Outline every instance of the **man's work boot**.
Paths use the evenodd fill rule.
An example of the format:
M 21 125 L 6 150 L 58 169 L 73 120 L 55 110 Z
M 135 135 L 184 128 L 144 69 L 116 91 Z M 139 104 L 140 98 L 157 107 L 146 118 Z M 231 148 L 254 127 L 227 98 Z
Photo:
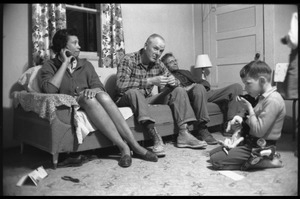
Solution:
M 201 128 L 201 130 L 200 128 L 195 136 L 196 138 L 200 140 L 204 140 L 208 145 L 214 145 L 218 143 L 218 142 L 210 133 L 207 128 Z
M 152 152 L 156 154 L 158 158 L 159 157 L 162 157 L 166 155 L 164 148 L 164 144 L 162 139 L 158 132 L 157 131 L 155 127 L 149 130 L 148 131 L 149 134 L 154 143 L 152 150 Z
M 185 130 L 180 132 L 179 133 L 177 139 L 177 147 L 180 148 L 206 148 L 207 144 L 205 141 L 201 141 L 196 138 L 191 134 L 187 131 L 189 130 Z

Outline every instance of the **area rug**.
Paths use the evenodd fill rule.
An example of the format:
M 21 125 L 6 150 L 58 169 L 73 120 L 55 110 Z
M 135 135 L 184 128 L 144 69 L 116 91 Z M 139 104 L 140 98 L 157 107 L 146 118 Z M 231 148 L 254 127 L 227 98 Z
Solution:
M 292 139 L 290 137 L 285 140 L 283 139 L 281 144 L 278 148 L 284 164 L 283 168 L 270 169 L 255 171 L 232 171 L 242 178 L 237 180 L 222 174 L 218 171 L 212 170 L 211 165 L 208 160 L 208 152 L 218 145 L 210 145 L 205 149 L 176 148 L 172 140 L 167 141 L 166 146 L 166 157 L 159 158 L 158 162 L 149 162 L 139 159 L 133 158 L 132 166 L 128 168 L 123 168 L 118 165 L 119 154 L 104 155 L 99 158 L 86 163 L 79 167 L 59 168 L 55 170 L 49 167 L 49 157 L 35 158 L 34 167 L 44 166 L 48 174 L 37 186 L 29 185 L 18 187 L 16 185 L 17 181 L 25 174 L 31 171 L 33 165 L 22 166 L 22 161 L 13 167 L 4 165 L 3 180 L 3 195 L 36 196 L 214 196 L 224 196 L 228 195 L 233 196 L 239 195 L 262 196 L 294 196 L 298 195 L 298 158 L 294 156 L 294 152 L 289 143 Z M 64 176 L 68 176 L 79 179 L 78 183 L 60 179 Z M 218 139 L 224 139 L 220 133 L 214 133 L 214 137 Z

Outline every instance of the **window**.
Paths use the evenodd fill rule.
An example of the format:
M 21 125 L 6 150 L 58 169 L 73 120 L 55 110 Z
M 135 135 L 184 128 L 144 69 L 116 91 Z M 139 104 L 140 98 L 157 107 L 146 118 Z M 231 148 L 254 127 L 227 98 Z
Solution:
M 78 33 L 79 44 L 81 47 L 81 52 L 80 57 L 95 60 L 99 60 L 98 52 L 100 51 L 101 38 L 100 27 L 100 13 L 100 4 L 66 4 L 66 10 L 67 28 L 75 28 Z

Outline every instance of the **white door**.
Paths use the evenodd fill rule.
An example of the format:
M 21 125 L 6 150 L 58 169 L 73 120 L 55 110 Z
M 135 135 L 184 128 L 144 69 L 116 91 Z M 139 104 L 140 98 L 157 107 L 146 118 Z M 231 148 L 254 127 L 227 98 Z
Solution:
M 209 54 L 213 66 L 210 71 L 210 76 L 208 79 L 211 83 L 213 87 L 217 87 L 221 88 L 233 83 L 239 83 L 243 85 L 239 75 L 239 72 L 243 66 L 253 60 L 256 52 L 261 53 L 261 60 L 264 60 L 263 29 L 263 4 L 256 5 L 236 4 L 213 4 L 204 6 L 209 6 L 208 19 L 203 23 L 205 28 L 205 22 L 208 31 L 204 33 L 204 52 Z

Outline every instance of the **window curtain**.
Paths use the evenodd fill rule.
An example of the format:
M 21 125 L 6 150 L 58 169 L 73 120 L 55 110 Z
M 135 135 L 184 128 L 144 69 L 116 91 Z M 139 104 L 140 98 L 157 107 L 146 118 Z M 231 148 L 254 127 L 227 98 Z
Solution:
M 33 54 L 33 64 L 34 66 L 38 65 L 43 64 L 44 61 L 53 57 L 54 53 L 50 51 L 49 47 L 51 46 L 52 38 L 57 30 L 66 28 L 66 8 L 65 4 L 32 4 L 32 32 Z
M 123 25 L 122 20 L 121 5 L 119 4 L 104 4 L 102 5 L 101 14 L 101 26 L 102 34 L 101 51 L 102 67 L 106 67 L 115 68 L 119 62 L 121 57 L 125 54 L 124 42 Z

